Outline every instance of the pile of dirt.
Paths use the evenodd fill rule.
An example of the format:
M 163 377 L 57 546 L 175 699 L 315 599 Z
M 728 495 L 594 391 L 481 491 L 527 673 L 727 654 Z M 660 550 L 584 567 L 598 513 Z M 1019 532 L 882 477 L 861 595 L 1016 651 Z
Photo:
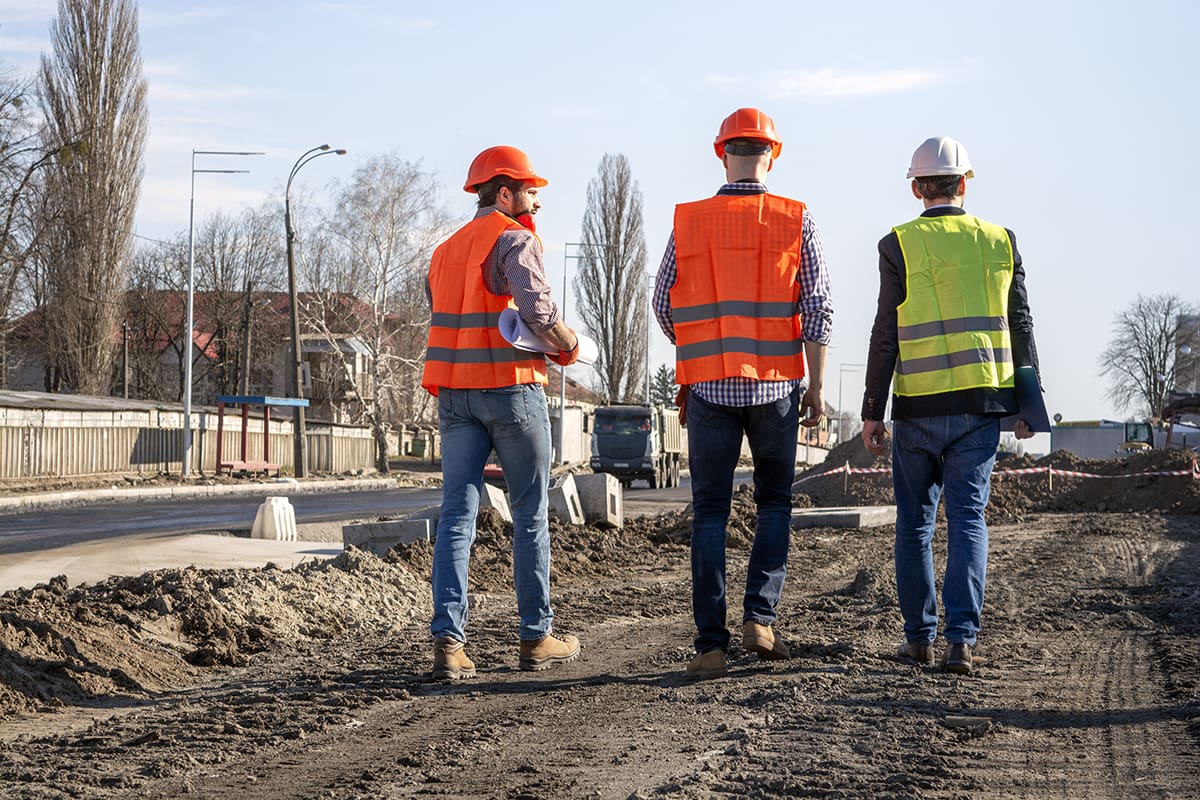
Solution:
M 1005 458 L 996 462 L 988 511 L 988 521 L 1014 521 L 1029 513 L 1044 512 L 1110 511 L 1115 512 L 1167 511 L 1192 514 L 1200 513 L 1200 481 L 1188 476 L 1156 475 L 1145 473 L 1192 471 L 1195 457 L 1188 449 L 1149 450 L 1121 459 L 1084 459 L 1069 451 L 1057 451 L 1037 460 L 1029 456 Z M 825 461 L 799 474 L 796 497 L 821 507 L 894 504 L 891 472 L 846 475 L 841 469 L 848 464 L 852 468 L 891 468 L 890 448 L 881 456 L 870 455 L 858 437 L 833 448 Z M 1101 476 L 1097 478 L 1046 473 L 1045 468 Z M 1001 474 L 1020 469 L 1042 470 L 1032 474 Z
M 564 524 L 553 518 L 549 524 L 552 546 L 551 583 L 563 578 L 585 575 L 605 577 L 617 576 L 630 562 L 690 546 L 691 512 L 684 510 L 630 520 L 621 528 Z M 470 592 L 493 592 L 510 590 L 512 583 L 512 524 L 504 521 L 494 509 L 482 508 L 478 515 L 468 578 Z M 728 527 L 728 543 L 731 548 L 746 549 L 752 544 L 756 514 L 750 487 L 741 485 L 735 493 Z M 387 556 L 426 580 L 430 577 L 433 559 L 433 542 L 420 541 L 395 546 Z
M 288 571 L 277 568 L 210 570 L 191 568 L 161 570 L 70 588 L 65 577 L 0 595 L 0 715 L 67 704 L 90 704 L 110 695 L 141 697 L 190 682 L 202 667 L 245 664 L 250 655 L 268 648 L 275 640 L 331 639 L 369 630 L 398 628 L 427 613 L 429 591 L 423 580 L 404 567 L 358 551 L 349 551 L 331 560 L 308 562 Z

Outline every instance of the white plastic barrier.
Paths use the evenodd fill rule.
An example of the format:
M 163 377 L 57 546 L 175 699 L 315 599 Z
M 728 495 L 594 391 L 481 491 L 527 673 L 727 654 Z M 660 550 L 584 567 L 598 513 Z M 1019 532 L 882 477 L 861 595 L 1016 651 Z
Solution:
M 297 533 L 294 510 L 287 497 L 267 497 L 258 509 L 251 531 L 251 538 L 284 541 L 297 541 Z

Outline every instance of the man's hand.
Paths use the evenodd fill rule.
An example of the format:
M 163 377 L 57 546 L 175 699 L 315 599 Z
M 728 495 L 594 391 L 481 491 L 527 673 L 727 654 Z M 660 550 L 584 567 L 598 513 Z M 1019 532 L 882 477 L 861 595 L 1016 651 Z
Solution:
M 822 388 L 810 386 L 806 390 L 801 400 L 800 411 L 801 418 L 800 424 L 806 427 L 813 427 L 818 425 L 823 415 L 824 402 Z
M 551 360 L 563 367 L 569 366 L 573 364 L 578 360 L 580 348 L 580 341 L 577 335 L 572 349 L 559 351 L 558 355 L 547 355 Z
M 1034 433 L 1028 426 L 1025 420 L 1018 418 L 1014 426 L 1014 434 L 1017 439 L 1027 439 L 1032 437 Z
M 863 442 L 867 450 L 875 455 L 881 455 L 885 452 L 885 448 L 887 437 L 887 432 L 886 427 L 883 421 L 873 421 L 869 420 L 864 422 L 864 426 L 861 434 Z
M 679 410 L 679 421 L 681 426 L 686 426 L 686 413 L 689 385 L 681 385 L 678 391 L 674 401 Z

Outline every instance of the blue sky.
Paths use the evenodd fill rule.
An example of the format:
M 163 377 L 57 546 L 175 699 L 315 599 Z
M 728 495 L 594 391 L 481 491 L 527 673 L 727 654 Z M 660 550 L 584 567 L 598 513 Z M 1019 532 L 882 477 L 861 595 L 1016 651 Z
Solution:
M 1185 2 L 1039 2 L 920 4 L 887 2 L 738 4 L 706 2 L 498 3 L 306 2 L 201 3 L 149 0 L 139 3 L 151 125 L 137 229 L 143 236 L 160 237 L 187 230 L 191 149 L 264 150 L 267 157 L 202 162 L 208 168 L 251 168 L 250 175 L 197 175 L 196 216 L 258 204 L 280 189 L 296 156 L 323 141 L 351 152 L 308 165 L 293 188 L 318 196 L 328 179 L 349 175 L 354 159 L 391 151 L 434 170 L 446 187 L 442 200 L 465 219 L 473 202 L 460 188 L 470 158 L 490 144 L 519 145 L 548 180 L 538 221 L 555 296 L 561 295 L 566 242 L 579 240 L 587 186 L 605 152 L 626 154 L 643 194 L 650 272 L 657 270 L 675 203 L 712 194 L 724 176 L 710 145 L 722 118 L 738 106 L 758 106 L 773 116 L 785 146 L 767 185 L 808 203 L 824 241 L 837 307 L 825 389 L 828 402 L 857 409 L 867 345 L 877 291 L 877 241 L 890 227 L 920 213 L 904 177 L 912 150 L 927 136 L 952 135 L 967 145 L 978 176 L 968 184 L 967 210 L 1014 230 L 1025 261 L 1049 410 L 1067 419 L 1124 418 L 1106 401 L 1097 365 L 1113 316 L 1138 293 L 1172 292 L 1196 303 L 1200 290 L 1185 244 L 1200 210 L 1196 79 L 1200 72 L 1194 41 L 1200 6 Z M 30 72 L 49 43 L 48 26 L 57 4 L 46 0 L 0 0 L 0 56 L 7 67 Z M 671 347 L 654 327 L 653 365 L 672 360 Z

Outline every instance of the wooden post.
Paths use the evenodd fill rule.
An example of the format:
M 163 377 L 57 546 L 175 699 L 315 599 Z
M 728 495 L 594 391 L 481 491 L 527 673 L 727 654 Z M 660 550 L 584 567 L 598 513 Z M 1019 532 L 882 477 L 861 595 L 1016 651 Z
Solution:
M 843 494 L 848 496 L 848 482 L 850 471 L 850 465 L 848 461 L 844 464 L 844 481 Z

